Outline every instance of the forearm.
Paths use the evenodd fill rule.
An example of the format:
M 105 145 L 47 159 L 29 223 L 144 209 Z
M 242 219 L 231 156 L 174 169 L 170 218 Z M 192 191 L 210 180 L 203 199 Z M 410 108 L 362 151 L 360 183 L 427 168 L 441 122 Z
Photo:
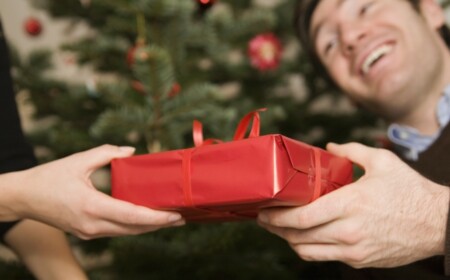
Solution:
M 74 256 L 64 233 L 54 228 L 42 223 L 31 220 L 24 220 L 8 232 L 5 237 L 5 242 L 19 257 L 36 278 L 48 280 L 55 279 L 87 279 L 87 278 Z

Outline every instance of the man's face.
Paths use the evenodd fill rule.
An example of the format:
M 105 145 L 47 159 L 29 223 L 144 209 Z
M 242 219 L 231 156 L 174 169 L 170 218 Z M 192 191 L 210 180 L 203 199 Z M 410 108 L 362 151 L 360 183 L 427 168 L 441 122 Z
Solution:
M 313 14 L 310 31 L 318 56 L 333 79 L 353 100 L 389 119 L 394 119 L 398 118 L 413 106 L 413 101 L 419 97 L 414 95 L 419 94 L 432 85 L 427 84 L 439 73 L 442 63 L 442 43 L 436 31 L 444 22 L 444 18 L 439 16 L 441 9 L 433 0 L 422 0 L 421 5 L 422 14 L 415 10 L 410 3 L 404 0 L 322 0 Z

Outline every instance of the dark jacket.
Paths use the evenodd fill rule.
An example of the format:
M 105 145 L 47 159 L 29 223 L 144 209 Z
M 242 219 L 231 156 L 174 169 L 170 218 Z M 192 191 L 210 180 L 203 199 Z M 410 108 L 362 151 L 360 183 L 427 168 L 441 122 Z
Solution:
M 34 156 L 32 148 L 28 145 L 23 134 L 15 100 L 10 70 L 10 63 L 8 55 L 8 51 L 2 26 L 0 21 L 0 173 L 15 171 L 30 168 L 36 164 L 36 160 Z M 0 223 L 0 238 L 16 223 Z

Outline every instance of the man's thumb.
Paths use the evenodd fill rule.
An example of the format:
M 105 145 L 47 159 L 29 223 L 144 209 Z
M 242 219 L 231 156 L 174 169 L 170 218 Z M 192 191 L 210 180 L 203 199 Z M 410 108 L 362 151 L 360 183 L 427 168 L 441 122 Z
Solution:
M 328 143 L 326 149 L 331 153 L 337 156 L 343 157 L 348 159 L 354 163 L 358 165 L 363 167 L 367 164 L 369 159 L 376 154 L 376 149 L 358 143 L 354 143 L 343 144 L 341 145 L 333 143 Z

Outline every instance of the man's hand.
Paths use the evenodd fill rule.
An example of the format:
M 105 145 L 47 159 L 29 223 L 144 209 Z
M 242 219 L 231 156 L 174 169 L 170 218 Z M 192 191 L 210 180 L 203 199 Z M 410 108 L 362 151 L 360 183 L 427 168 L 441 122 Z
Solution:
M 7 174 L 0 177 L 0 187 L 7 185 L 15 187 L 9 189 L 14 199 L 12 209 L 9 214 L 1 204 L 0 213 L 4 220 L 16 218 L 28 218 L 37 220 L 54 226 L 84 239 L 89 239 L 99 237 L 137 234 L 155 230 L 165 227 L 185 224 L 180 214 L 172 212 L 154 210 L 115 199 L 95 189 L 90 179 L 90 175 L 99 168 L 110 163 L 113 158 L 127 157 L 133 154 L 134 148 L 106 145 L 76 154 L 24 171 Z
M 261 211 L 259 218 L 260 225 L 287 240 L 302 259 L 313 261 L 323 261 L 336 260 L 344 262 L 356 268 L 367 267 L 393 267 L 406 264 L 435 255 L 442 255 L 444 251 L 445 234 L 449 203 L 449 188 L 431 182 L 414 171 L 392 153 L 386 150 L 370 148 L 356 143 L 343 145 L 330 144 L 326 147 L 333 154 L 344 157 L 359 165 L 365 170 L 365 174 L 358 181 L 330 193 L 303 207 L 285 208 L 274 208 Z

